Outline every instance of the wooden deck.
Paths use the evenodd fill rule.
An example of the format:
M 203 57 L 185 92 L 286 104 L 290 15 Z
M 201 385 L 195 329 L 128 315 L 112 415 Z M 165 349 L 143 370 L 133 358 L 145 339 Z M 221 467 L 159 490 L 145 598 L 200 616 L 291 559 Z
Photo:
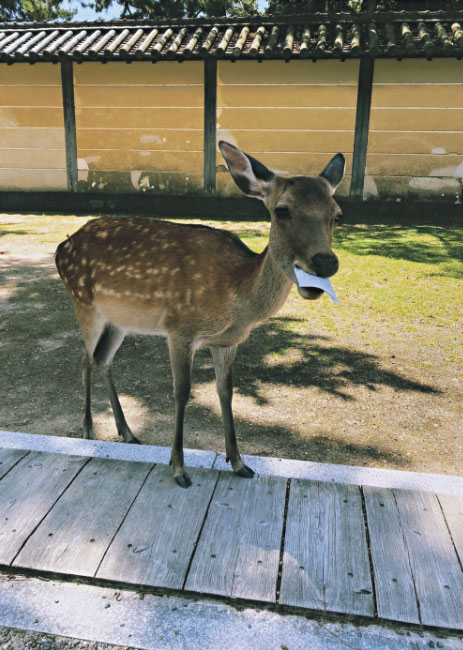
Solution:
M 65 577 L 84 576 L 87 580 L 176 590 L 306 609 L 458 630 L 463 630 L 463 498 L 406 490 L 362 487 L 261 475 L 252 480 L 239 479 L 229 472 L 197 468 L 188 470 L 194 485 L 185 491 L 172 481 L 170 468 L 165 465 L 63 455 L 15 449 L 0 449 L 0 568 L 3 573 L 26 569 L 38 575 L 50 572 Z

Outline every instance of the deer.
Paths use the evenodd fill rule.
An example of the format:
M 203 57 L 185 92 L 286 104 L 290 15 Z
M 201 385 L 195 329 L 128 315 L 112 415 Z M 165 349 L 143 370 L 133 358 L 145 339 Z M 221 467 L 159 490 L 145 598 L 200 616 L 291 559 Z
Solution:
M 295 267 L 322 278 L 329 278 L 338 271 L 339 261 L 332 249 L 333 228 L 342 211 L 333 196 L 344 175 L 345 159 L 341 153 L 336 154 L 318 176 L 291 175 L 273 171 L 231 143 L 220 141 L 219 148 L 236 185 L 247 195 L 263 201 L 270 215 L 269 245 L 260 253 L 252 252 L 236 234 L 224 230 L 200 225 L 175 223 L 158 219 L 127 217 L 101 217 L 88 222 L 58 246 L 55 257 L 57 269 L 72 300 L 84 343 L 82 374 L 85 400 L 83 438 L 94 438 L 91 410 L 91 373 L 93 365 L 100 371 L 111 405 L 118 433 L 126 443 L 140 443 L 127 424 L 116 390 L 111 371 L 113 358 L 128 333 L 167 336 L 175 399 L 175 431 L 170 460 L 174 481 L 184 489 L 192 483 L 184 465 L 183 436 L 185 410 L 190 393 L 193 358 L 198 347 L 210 347 L 225 433 L 226 458 L 235 474 L 250 479 L 255 472 L 243 462 L 238 447 L 232 410 L 233 366 L 238 345 L 246 339 L 252 330 L 280 310 L 296 280 Z M 315 300 L 323 294 L 322 289 L 297 286 L 302 299 Z

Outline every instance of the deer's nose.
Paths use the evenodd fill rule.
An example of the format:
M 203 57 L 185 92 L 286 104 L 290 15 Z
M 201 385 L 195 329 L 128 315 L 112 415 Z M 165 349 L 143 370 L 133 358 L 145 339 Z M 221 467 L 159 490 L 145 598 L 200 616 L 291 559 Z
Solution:
M 318 276 L 325 278 L 331 277 L 338 271 L 339 265 L 338 258 L 333 254 L 328 254 L 318 253 L 313 256 L 312 260 L 312 264 Z

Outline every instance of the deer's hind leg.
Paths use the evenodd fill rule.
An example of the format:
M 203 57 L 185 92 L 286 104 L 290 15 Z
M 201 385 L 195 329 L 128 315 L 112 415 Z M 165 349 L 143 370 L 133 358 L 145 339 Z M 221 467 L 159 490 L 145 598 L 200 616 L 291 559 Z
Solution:
M 93 438 L 93 425 L 91 413 L 91 375 L 92 363 L 94 362 L 100 371 L 109 397 L 119 435 L 123 437 L 125 442 L 141 444 L 139 440 L 133 435 L 127 423 L 119 401 L 112 377 L 111 367 L 112 361 L 125 336 L 125 332 L 116 326 L 106 321 L 101 313 L 95 307 L 83 305 L 76 308 L 77 317 L 82 331 L 85 349 L 83 360 L 83 379 L 85 398 L 84 425 L 84 438 Z
M 194 353 L 193 347 L 191 341 L 172 335 L 168 341 L 174 388 L 176 416 L 175 435 L 171 453 L 170 463 L 172 466 L 174 478 L 178 485 L 184 488 L 188 488 L 193 484 L 185 469 L 184 463 L 183 442 L 183 435 L 185 408 L 190 394 L 191 380 L 191 371 Z

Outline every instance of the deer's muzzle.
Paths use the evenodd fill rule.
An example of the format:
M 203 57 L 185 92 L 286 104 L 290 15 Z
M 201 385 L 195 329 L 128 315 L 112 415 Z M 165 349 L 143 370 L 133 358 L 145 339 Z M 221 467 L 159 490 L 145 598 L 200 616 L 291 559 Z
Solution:
M 315 271 L 317 275 L 323 278 L 328 278 L 334 275 L 338 271 L 339 265 L 338 257 L 334 254 L 328 254 L 318 253 L 313 256 L 312 261 L 312 266 Z

